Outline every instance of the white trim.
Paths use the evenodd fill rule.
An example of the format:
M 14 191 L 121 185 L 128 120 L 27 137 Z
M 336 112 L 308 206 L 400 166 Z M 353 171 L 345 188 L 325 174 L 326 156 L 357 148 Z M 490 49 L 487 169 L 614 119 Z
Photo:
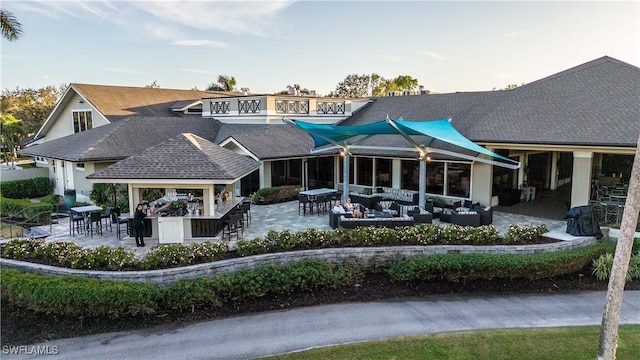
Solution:
M 42 156 L 35 156 L 34 158 L 36 163 L 39 164 L 49 165 L 46 157 Z
M 38 138 L 41 133 L 47 126 L 50 121 L 54 121 L 52 119 L 63 102 L 65 102 L 67 94 L 72 90 L 77 94 L 79 93 L 74 89 L 72 85 L 69 85 L 62 96 L 61 96 L 59 100 L 50 114 L 36 134 L 35 134 L 34 138 Z
M 541 145 L 531 144 L 509 143 L 496 143 L 476 142 L 480 145 L 483 144 L 487 147 L 491 147 L 495 149 L 500 149 L 524 151 L 555 151 L 564 152 L 585 151 L 589 151 L 597 153 L 618 154 L 628 154 L 633 155 L 635 152 L 635 147 L 628 147 L 624 146 L 618 147 L 602 145 L 603 146 L 568 145 Z
M 231 136 L 230 136 L 219 144 L 219 146 L 227 148 L 226 147 L 227 144 L 232 143 L 237 146 L 248 156 L 252 158 L 256 161 L 260 162 L 261 160 L 255 155 L 240 143 Z

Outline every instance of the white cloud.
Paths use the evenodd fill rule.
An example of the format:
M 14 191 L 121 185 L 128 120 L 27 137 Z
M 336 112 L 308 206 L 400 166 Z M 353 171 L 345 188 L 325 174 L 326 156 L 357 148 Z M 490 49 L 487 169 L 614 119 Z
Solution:
M 431 58 L 437 60 L 442 61 L 448 59 L 443 55 L 441 54 L 436 52 L 426 51 L 419 51 L 420 54 L 426 55 Z
M 236 2 L 226 1 L 165 1 L 155 2 L 151 5 L 147 2 L 132 2 L 131 5 L 136 6 L 139 10 L 150 14 L 159 20 L 201 30 L 218 30 L 238 35 L 245 34 L 264 35 L 264 31 L 270 20 L 292 3 L 292 1 L 266 1 L 250 2 L 240 1 Z
M 178 40 L 171 42 L 172 45 L 183 46 L 205 46 L 223 48 L 228 48 L 229 46 L 228 44 L 221 42 L 209 40 L 197 40 L 193 39 L 195 40 Z

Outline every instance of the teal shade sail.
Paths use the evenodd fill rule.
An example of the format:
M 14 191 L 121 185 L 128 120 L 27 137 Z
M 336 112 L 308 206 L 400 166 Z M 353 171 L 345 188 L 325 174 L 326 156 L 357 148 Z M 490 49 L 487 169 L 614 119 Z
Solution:
M 431 139 L 425 144 L 414 144 L 418 147 L 427 150 L 434 147 L 434 139 L 471 151 L 505 161 L 511 164 L 519 164 L 518 162 L 490 151 L 465 137 L 451 124 L 450 119 L 442 119 L 419 121 L 386 119 L 363 125 L 348 126 L 317 124 L 292 119 L 291 123 L 310 134 L 314 140 L 315 147 L 317 148 L 329 145 L 334 145 L 340 147 L 358 147 L 348 143 L 350 139 L 363 136 L 382 135 L 402 135 L 406 137 L 415 136 L 425 136 Z M 409 137 L 410 142 L 414 143 Z

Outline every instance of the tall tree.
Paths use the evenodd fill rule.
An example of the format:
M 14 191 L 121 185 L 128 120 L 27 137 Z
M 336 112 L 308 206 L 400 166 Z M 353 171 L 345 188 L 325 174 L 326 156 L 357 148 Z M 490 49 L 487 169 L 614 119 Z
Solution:
M 353 97 L 380 96 L 387 96 L 389 92 L 398 91 L 404 91 L 417 90 L 419 86 L 417 79 L 407 75 L 401 75 L 393 79 L 386 79 L 375 72 L 370 75 L 364 75 L 352 74 L 347 76 L 344 81 L 340 82 L 336 87 L 335 91 L 332 91 L 328 96 L 343 97 Z
M 11 161 L 11 167 L 15 169 L 15 160 L 17 156 L 18 145 L 20 140 L 25 137 L 25 134 L 23 122 L 12 115 L 4 114 L 0 125 L 0 141 L 7 149 L 7 154 L 5 155 L 7 162 Z
M 35 133 L 41 126 L 47 118 L 55 106 L 58 100 L 67 88 L 68 85 L 62 84 L 56 87 L 52 85 L 37 89 L 29 88 L 17 88 L 14 90 L 3 90 L 0 100 L 0 113 L 5 114 L 10 114 L 24 122 L 24 129 L 27 135 Z
M 205 89 L 208 91 L 224 91 L 231 92 L 236 90 L 236 85 L 237 83 L 235 77 L 226 75 L 219 75 L 216 83 L 212 83 Z
M 640 209 L 640 138 L 639 136 L 632 169 L 626 201 L 612 268 L 603 314 L 597 358 L 599 360 L 614 360 L 616 356 L 619 320 L 624 288 L 630 260 L 636 226 Z
M 335 91 L 333 91 L 327 96 L 342 97 L 352 97 L 350 98 L 364 97 L 368 96 L 369 87 L 370 83 L 370 76 L 365 74 L 359 75 L 358 73 L 349 75 L 341 82 L 336 86 Z
M 14 41 L 19 39 L 22 35 L 22 25 L 10 11 L 4 9 L 0 9 L 0 27 L 3 37 L 9 41 Z

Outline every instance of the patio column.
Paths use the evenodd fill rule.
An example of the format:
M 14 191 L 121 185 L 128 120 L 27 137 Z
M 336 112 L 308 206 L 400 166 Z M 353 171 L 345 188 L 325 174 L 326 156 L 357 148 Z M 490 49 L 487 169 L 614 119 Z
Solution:
M 418 206 L 423 209 L 425 205 L 426 185 L 426 163 L 427 159 L 426 155 L 422 155 L 419 160 L 419 202 Z
M 553 152 L 552 153 L 551 167 L 550 182 L 550 187 L 549 185 L 550 190 L 557 190 L 558 170 L 557 165 L 559 152 L 555 151 Z
M 591 163 L 593 155 L 593 152 L 583 151 L 573 151 L 573 162 L 574 160 L 572 178 L 571 201 L 571 207 L 589 205 L 591 186 Z
M 343 161 L 343 188 L 342 203 L 344 203 L 349 193 L 349 153 L 347 149 L 344 149 L 343 152 L 344 152 Z

